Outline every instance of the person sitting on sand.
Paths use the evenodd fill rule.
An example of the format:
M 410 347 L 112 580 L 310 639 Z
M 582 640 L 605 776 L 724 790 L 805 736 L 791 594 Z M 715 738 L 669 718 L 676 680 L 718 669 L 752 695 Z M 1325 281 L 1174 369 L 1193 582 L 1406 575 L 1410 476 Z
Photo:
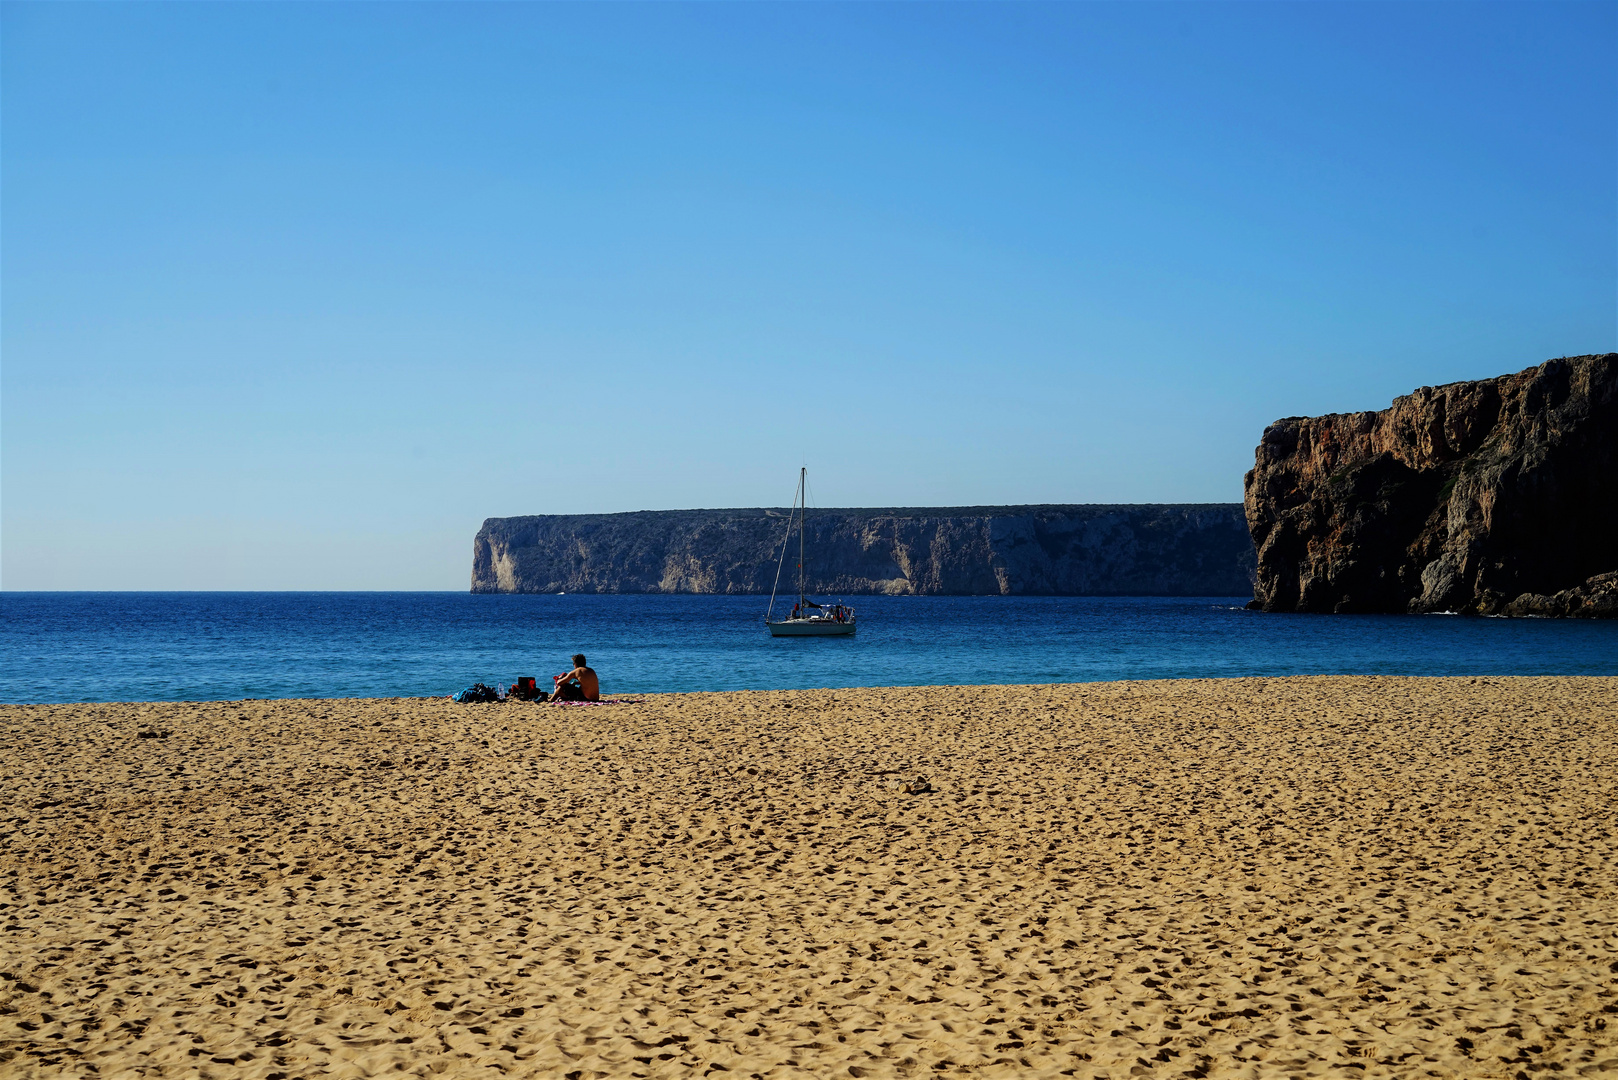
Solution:
M 555 690 L 550 699 L 552 701 L 600 701 L 599 680 L 596 672 L 587 665 L 585 654 L 576 654 L 572 657 L 573 671 L 555 677 Z

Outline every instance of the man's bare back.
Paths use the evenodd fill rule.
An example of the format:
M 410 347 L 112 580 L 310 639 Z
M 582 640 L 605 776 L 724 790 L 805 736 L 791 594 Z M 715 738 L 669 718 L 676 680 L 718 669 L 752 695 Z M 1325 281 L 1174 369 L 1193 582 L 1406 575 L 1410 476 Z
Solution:
M 585 699 L 592 701 L 599 700 L 600 696 L 599 680 L 596 672 L 588 666 L 581 666 L 571 673 L 577 680 L 584 693 Z
M 553 700 L 572 700 L 599 701 L 600 697 L 599 679 L 597 673 L 587 665 L 583 654 L 577 654 L 572 658 L 575 665 L 573 670 L 558 678 Z

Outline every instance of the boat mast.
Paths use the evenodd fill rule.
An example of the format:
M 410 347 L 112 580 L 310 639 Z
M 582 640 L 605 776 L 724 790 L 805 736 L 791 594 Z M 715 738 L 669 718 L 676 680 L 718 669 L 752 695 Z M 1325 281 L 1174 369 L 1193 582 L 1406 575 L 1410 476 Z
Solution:
M 800 559 L 799 563 L 800 591 L 800 611 L 803 617 L 807 617 L 807 609 L 803 606 L 805 601 L 804 588 L 804 534 L 806 527 L 806 466 L 801 468 L 800 475 Z

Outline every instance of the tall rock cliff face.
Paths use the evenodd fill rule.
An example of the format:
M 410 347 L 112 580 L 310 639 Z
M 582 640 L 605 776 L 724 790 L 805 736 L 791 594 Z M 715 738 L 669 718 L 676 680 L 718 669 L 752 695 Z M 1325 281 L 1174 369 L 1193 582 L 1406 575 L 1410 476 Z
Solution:
M 1553 360 L 1514 375 L 1419 390 L 1382 411 L 1279 420 L 1266 429 L 1245 483 L 1245 512 L 1258 555 L 1254 606 L 1269 611 L 1354 612 L 1425 612 L 1618 617 L 1618 353 Z
M 810 510 L 808 520 L 806 572 L 812 591 L 821 594 L 1248 595 L 1254 553 L 1239 504 L 1198 505 L 1044 506 L 931 509 Z M 786 509 L 736 509 L 487 519 L 474 542 L 472 592 L 699 593 L 770 593 L 789 520 Z M 781 574 L 784 588 L 796 579 L 796 539 Z

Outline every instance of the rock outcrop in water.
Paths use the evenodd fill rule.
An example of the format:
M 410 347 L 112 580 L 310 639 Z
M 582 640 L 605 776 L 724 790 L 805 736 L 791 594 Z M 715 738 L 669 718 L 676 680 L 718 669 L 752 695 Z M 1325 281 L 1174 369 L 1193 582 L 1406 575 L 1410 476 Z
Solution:
M 1266 429 L 1245 482 L 1245 509 L 1257 553 L 1254 607 L 1269 611 L 1352 612 L 1436 612 L 1587 617 L 1618 617 L 1618 353 L 1552 360 L 1512 376 L 1419 389 L 1381 411 L 1280 420 Z
M 824 594 L 1243 595 L 1250 593 L 1253 551 L 1240 504 L 809 510 L 807 575 L 813 591 Z M 474 541 L 472 592 L 697 593 L 770 593 L 789 517 L 783 509 L 739 509 L 488 518 Z M 784 588 L 795 580 L 795 541 L 781 574 Z

